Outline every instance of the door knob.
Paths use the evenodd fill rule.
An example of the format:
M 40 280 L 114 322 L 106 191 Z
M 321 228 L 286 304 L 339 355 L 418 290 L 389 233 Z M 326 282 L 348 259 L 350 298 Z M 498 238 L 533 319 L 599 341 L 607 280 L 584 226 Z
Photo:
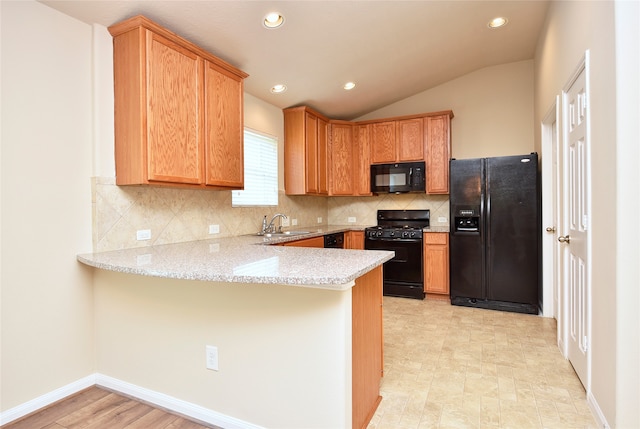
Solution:
M 548 227 L 547 226 L 546 231 L 552 233 L 556 231 L 556 228 L 554 227 Z
M 558 237 L 558 241 L 562 243 L 570 243 L 570 236 L 568 235 L 564 236 L 562 236 Z

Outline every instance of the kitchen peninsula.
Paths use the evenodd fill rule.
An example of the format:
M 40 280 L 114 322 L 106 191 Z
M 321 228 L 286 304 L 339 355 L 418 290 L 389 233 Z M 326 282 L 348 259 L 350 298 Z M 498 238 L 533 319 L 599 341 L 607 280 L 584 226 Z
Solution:
M 170 398 L 169 405 L 184 404 L 175 411 L 224 427 L 333 428 L 365 428 L 379 401 L 379 384 L 382 368 L 382 264 L 393 257 L 393 252 L 303 248 L 270 245 L 293 238 L 271 239 L 253 235 L 79 255 L 80 262 L 99 269 L 94 271 L 96 314 L 96 370 L 99 384 L 163 405 L 157 397 Z M 206 369 L 205 346 L 218 347 L 219 371 Z

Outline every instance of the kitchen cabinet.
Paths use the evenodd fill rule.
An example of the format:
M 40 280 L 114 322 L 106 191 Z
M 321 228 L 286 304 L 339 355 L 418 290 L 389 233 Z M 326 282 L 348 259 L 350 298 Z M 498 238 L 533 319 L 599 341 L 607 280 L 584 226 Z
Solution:
M 426 151 L 426 191 L 430 194 L 449 194 L 449 165 L 451 149 L 450 122 L 452 114 L 450 112 L 444 114 L 433 116 L 429 116 L 424 119 L 424 136 Z
M 345 121 L 330 121 L 331 136 L 329 142 L 330 164 L 329 175 L 330 190 L 329 195 L 340 196 L 349 196 L 354 195 L 355 191 L 354 175 L 355 167 L 353 124 Z
M 424 159 L 424 149 L 423 118 L 410 118 L 408 119 L 377 122 L 371 124 L 372 129 L 371 140 L 371 163 L 375 164 L 380 163 L 388 163 L 412 161 Z
M 320 114 L 305 106 L 283 110 L 285 127 L 284 148 L 284 160 L 285 166 L 284 171 L 285 191 L 287 195 L 328 195 L 328 155 L 327 151 L 328 143 L 329 120 Z
M 395 121 L 386 121 L 384 122 L 378 122 L 371 124 L 371 138 L 370 142 L 371 158 L 371 163 L 391 163 L 396 161 L 396 125 Z
M 410 118 L 412 119 L 400 120 L 397 121 L 397 128 L 398 134 L 397 143 L 398 161 L 419 161 L 424 160 L 424 149 L 423 118 Z
M 305 247 L 324 248 L 324 236 L 315 237 L 282 243 L 284 246 Z
M 354 171 L 355 175 L 354 180 L 354 196 L 371 196 L 370 177 L 370 143 L 371 125 L 356 125 L 354 131 L 354 137 L 355 141 L 354 148 L 354 158 L 355 166 Z
M 425 293 L 432 294 L 449 295 L 449 233 L 424 232 L 423 234 L 424 280 L 424 289 Z
M 345 244 L 344 248 L 349 249 L 364 250 L 364 231 L 349 231 L 345 233 Z
M 163 185 L 199 188 L 241 189 L 243 185 L 243 81 L 248 75 L 143 16 L 137 16 L 108 28 L 113 38 L 114 61 L 115 147 L 116 185 Z

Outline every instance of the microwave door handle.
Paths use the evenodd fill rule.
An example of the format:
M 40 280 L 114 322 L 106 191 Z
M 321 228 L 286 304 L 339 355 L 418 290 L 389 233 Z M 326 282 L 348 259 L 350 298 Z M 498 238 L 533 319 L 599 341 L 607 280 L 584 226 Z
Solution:
M 413 168 L 410 168 L 409 171 L 409 185 L 410 187 L 413 183 L 413 177 L 412 179 L 413 172 Z

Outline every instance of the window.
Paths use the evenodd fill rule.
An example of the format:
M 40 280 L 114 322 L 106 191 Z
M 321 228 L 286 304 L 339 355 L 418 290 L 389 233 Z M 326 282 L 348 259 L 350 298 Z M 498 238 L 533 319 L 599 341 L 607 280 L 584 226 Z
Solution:
M 244 190 L 238 191 L 232 191 L 232 206 L 278 206 L 278 143 L 277 138 L 245 128 L 244 133 Z

